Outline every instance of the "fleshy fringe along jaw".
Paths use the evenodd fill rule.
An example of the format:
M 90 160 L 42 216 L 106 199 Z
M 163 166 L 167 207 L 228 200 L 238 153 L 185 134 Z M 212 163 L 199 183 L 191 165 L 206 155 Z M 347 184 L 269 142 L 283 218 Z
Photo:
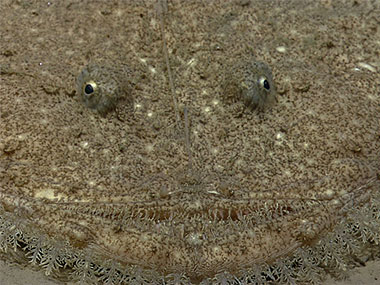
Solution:
M 149 1 L 145 4 L 120 4 L 110 10 L 109 3 L 86 3 L 86 9 L 72 9 L 57 2 L 53 14 L 41 7 L 40 18 L 49 17 L 49 21 L 62 36 L 54 41 L 42 41 L 52 49 L 59 47 L 61 52 L 50 54 L 51 64 L 42 65 L 44 72 L 12 69 L 12 65 L 1 70 L 1 87 L 6 91 L 0 107 L 0 203 L 0 249 L 4 257 L 39 268 L 60 280 L 87 283 L 161 284 L 286 283 L 321 282 L 327 273 L 341 279 L 358 260 L 364 262 L 379 251 L 379 228 L 379 99 L 375 83 L 377 78 L 373 71 L 348 69 L 356 62 L 335 55 L 348 53 L 343 42 L 351 42 L 349 54 L 363 52 L 356 43 L 372 43 L 368 33 L 374 23 L 369 16 L 374 10 L 368 3 L 349 14 L 342 6 L 330 19 L 317 7 L 295 6 L 297 13 L 291 13 L 292 5 L 270 7 L 271 3 L 226 3 L 222 1 L 205 6 L 192 2 L 162 3 L 158 7 Z M 72 55 L 60 16 L 76 15 L 73 24 L 81 34 L 76 46 L 80 52 Z M 83 58 L 90 48 L 95 58 L 102 56 L 102 63 L 87 66 L 78 79 L 76 88 L 59 77 L 84 67 Z M 31 26 L 36 17 L 27 17 L 29 9 L 17 7 L 15 25 Z M 15 33 L 16 27 L 5 32 L 17 43 L 34 42 L 33 35 Z M 330 44 L 323 29 L 315 29 L 320 23 L 310 13 L 327 17 L 324 25 L 333 39 L 341 39 Z M 27 49 L 18 48 L 11 60 L 17 63 L 31 57 Z M 123 37 L 112 37 L 112 45 L 93 32 L 116 33 L 121 26 Z M 82 93 L 110 96 L 94 103 L 81 99 Z M 278 52 L 266 35 L 272 35 L 288 44 Z M 51 35 L 53 29 L 38 26 L 42 35 Z M 353 33 L 344 32 L 350 27 L 361 32 Z M 285 42 L 290 33 L 294 39 Z M 50 73 L 58 77 L 46 79 Z

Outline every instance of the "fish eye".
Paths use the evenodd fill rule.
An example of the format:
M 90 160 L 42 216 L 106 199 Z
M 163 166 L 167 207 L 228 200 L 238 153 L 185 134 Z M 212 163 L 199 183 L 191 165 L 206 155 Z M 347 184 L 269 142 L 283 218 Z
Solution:
M 84 89 L 83 90 L 85 95 L 91 95 L 95 90 L 97 86 L 95 82 L 91 81 L 89 82 L 88 82 L 84 85 Z
M 268 81 L 265 77 L 260 77 L 259 80 L 259 84 L 264 88 L 267 90 L 270 90 L 270 85 Z

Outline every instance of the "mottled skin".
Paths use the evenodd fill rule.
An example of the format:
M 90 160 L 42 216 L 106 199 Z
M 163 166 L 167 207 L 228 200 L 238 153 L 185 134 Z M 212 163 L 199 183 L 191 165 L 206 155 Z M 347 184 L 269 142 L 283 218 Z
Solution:
M 358 204 L 362 199 L 355 188 L 338 194 L 329 190 L 329 185 L 339 185 L 338 176 L 347 180 L 366 180 L 370 171 L 358 161 L 345 160 L 339 159 L 331 164 L 325 174 L 324 183 L 314 194 L 299 186 L 297 195 L 285 189 L 281 191 L 269 192 L 252 190 L 246 193 L 225 193 L 220 187 L 208 189 L 207 182 L 197 179 L 193 172 L 186 173 L 177 191 L 160 191 L 155 198 L 133 198 L 133 204 L 126 198 L 114 196 L 110 204 L 113 214 L 112 220 L 107 215 L 98 216 L 86 214 L 92 206 L 85 203 L 83 209 L 76 209 L 83 229 L 68 234 L 72 240 L 86 243 L 84 229 L 99 229 L 91 232 L 96 244 L 103 248 L 105 256 L 111 256 L 123 264 L 137 264 L 165 274 L 186 272 L 193 282 L 198 282 L 208 277 L 210 278 L 221 272 L 237 273 L 243 269 L 270 262 L 288 254 L 303 245 L 310 244 L 317 240 L 332 228 L 337 221 L 336 214 L 341 213 L 348 202 L 354 198 Z M 222 103 L 228 108 L 229 98 L 238 105 L 243 103 L 251 110 L 267 111 L 276 100 L 276 89 L 270 69 L 266 64 L 250 58 L 228 68 Z M 90 80 L 97 82 L 101 92 L 97 93 L 103 99 L 87 106 L 99 110 L 106 106 L 104 98 L 118 98 L 121 90 L 112 70 L 97 66 L 85 68 L 78 78 L 79 86 Z M 191 190 L 187 192 L 185 186 L 200 183 L 204 187 L 199 191 Z M 113 225 L 119 222 L 121 226 L 116 229 L 101 226 L 103 223 Z M 345 168 L 354 169 L 355 177 L 351 175 Z M 204 224 L 205 219 L 209 221 L 209 226 Z M 108 202 L 101 207 L 107 207 Z M 254 126 L 258 128 L 265 126 Z
M 241 232 L 241 236 L 236 241 L 236 252 L 232 255 L 230 246 L 227 247 L 212 237 L 211 229 L 202 229 L 202 222 L 195 217 L 200 216 L 212 220 L 216 223 L 212 231 L 217 232 L 223 232 L 232 226 L 233 221 L 228 221 L 227 214 L 237 219 L 239 215 L 248 215 L 241 208 L 254 207 L 256 212 L 260 208 L 253 202 L 241 200 L 239 207 L 232 201 L 222 203 L 202 198 L 202 194 L 193 193 L 186 200 L 197 200 L 196 205 L 185 202 L 184 209 L 178 208 L 170 201 L 155 201 L 159 206 L 147 206 L 147 202 L 139 206 L 135 210 L 144 212 L 143 208 L 149 208 L 150 215 L 162 211 L 166 212 L 165 217 L 156 220 L 157 226 L 161 228 L 163 232 L 173 232 L 176 238 L 170 237 L 171 242 L 164 248 L 157 242 L 163 238 L 159 233 L 139 229 L 136 233 L 131 234 L 131 227 L 128 232 L 114 233 L 112 239 L 117 241 L 117 247 L 109 242 L 106 233 L 98 234 L 97 241 L 113 253 L 119 261 L 124 263 L 128 262 L 135 263 L 169 274 L 173 272 L 179 272 L 180 267 L 195 281 L 200 280 L 205 277 L 211 277 L 220 271 L 227 270 L 237 273 L 246 258 L 252 263 L 259 263 L 266 260 L 262 253 L 256 252 L 256 243 L 252 238 L 259 239 L 254 231 Z M 251 110 L 257 109 L 261 111 L 273 104 L 276 97 L 276 89 L 270 68 L 264 63 L 251 58 L 227 69 L 227 73 L 231 75 L 226 82 L 239 89 L 229 89 L 235 94 L 228 94 L 240 103 L 244 103 Z M 103 114 L 114 109 L 118 100 L 125 93 L 120 81 L 121 74 L 107 67 L 91 64 L 83 69 L 77 79 L 77 88 L 79 95 L 86 106 Z M 292 250 L 301 244 L 297 236 L 288 237 L 292 242 L 281 246 L 285 252 Z M 169 214 L 174 217 L 188 216 L 187 221 L 167 222 L 159 221 L 166 220 Z M 92 82 L 96 82 L 95 92 L 88 96 L 84 90 L 86 85 Z M 133 205 L 119 208 L 115 204 L 114 211 L 125 211 L 133 213 Z M 163 197 L 170 196 L 168 191 L 161 192 Z M 186 225 L 186 234 L 181 233 L 181 228 Z M 271 259 L 284 252 L 273 253 Z M 263 245 L 269 252 L 271 244 Z M 140 235 L 144 237 L 143 241 L 139 241 Z M 262 232 L 265 227 L 258 226 Z M 254 214 L 252 212 L 249 219 L 253 218 Z M 136 245 L 132 247 L 128 245 L 132 243 Z M 273 239 L 277 238 L 271 234 Z M 124 219 L 129 215 L 125 214 Z M 193 176 L 191 172 L 188 176 Z
M 5 61 L 25 66 L 27 58 L 34 58 L 36 50 L 27 48 L 32 43 L 41 58 L 49 59 L 49 64 L 28 64 L 35 77 L 9 73 L 0 77 L 3 99 L 0 106 L 0 249 L 8 258 L 43 268 L 46 273 L 64 280 L 86 283 L 141 284 L 201 284 L 252 283 L 318 283 L 328 272 L 339 276 L 358 260 L 365 260 L 373 252 L 379 252 L 380 237 L 379 192 L 379 101 L 377 83 L 378 73 L 353 69 L 364 52 L 369 62 L 377 60 L 373 33 L 378 25 L 371 2 L 359 3 L 347 11 L 337 1 L 329 14 L 315 1 L 294 3 L 265 1 L 219 1 L 205 5 L 199 1 L 167 1 L 167 14 L 159 19 L 152 1 L 113 1 L 114 5 L 101 1 L 78 1 L 72 5 L 57 1 L 50 8 L 40 1 L 33 1 L 38 10 L 0 3 L 8 15 L 13 15 L 12 25 L 4 31 L 6 49 L 17 51 Z M 86 69 L 88 80 L 103 88 L 109 84 L 116 91 L 125 73 L 117 71 L 124 62 L 137 71 L 131 74 L 138 83 L 132 89 L 135 101 L 134 113 L 116 111 L 126 105 L 104 89 L 95 90 L 95 102 L 78 103 L 83 86 L 75 97 L 71 83 L 87 58 L 104 60 L 112 71 L 97 67 L 98 78 Z M 273 91 L 266 67 L 255 65 L 248 53 L 264 60 L 273 68 L 280 96 L 270 105 L 258 83 L 267 90 L 265 80 L 255 77 L 259 69 Z M 167 41 L 168 56 L 163 60 L 163 33 Z M 169 85 L 168 67 L 172 70 L 173 88 Z M 277 45 L 284 45 L 285 54 L 276 51 Z M 236 106 L 244 108 L 245 112 L 235 113 Z M 173 97 L 178 103 L 178 110 L 174 110 Z M 366 12 L 359 9 L 360 5 L 367 5 Z M 46 89 L 47 82 L 56 88 Z M 0 18 L 3 27 L 8 23 Z

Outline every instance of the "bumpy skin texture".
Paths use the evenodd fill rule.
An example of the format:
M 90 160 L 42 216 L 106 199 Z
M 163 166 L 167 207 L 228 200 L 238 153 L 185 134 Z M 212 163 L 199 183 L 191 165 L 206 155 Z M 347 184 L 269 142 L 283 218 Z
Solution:
M 42 1 L 30 0 L 27 5 L 0 1 L 5 16 L 0 18 L 0 26 L 6 26 L 0 49 L 0 65 L 8 63 L 11 67 L 0 75 L 0 256 L 41 269 L 48 275 L 66 282 L 90 284 L 318 284 L 329 273 L 341 278 L 352 267 L 380 254 L 380 159 L 378 73 L 361 67 L 378 62 L 378 41 L 373 35 L 378 26 L 375 4 L 367 0 L 354 6 L 336 1 L 329 8 L 317 1 L 216 1 L 155 1 L 75 1 L 72 6 L 56 0 L 50 8 Z M 70 81 L 84 57 L 97 58 L 113 69 L 100 77 L 106 86 L 114 84 L 110 79 L 128 78 L 127 73 L 112 71 L 127 62 L 133 71 L 132 88 L 136 104 L 133 114 L 126 112 L 126 120 L 115 118 L 119 108 L 125 109 L 122 101 L 105 119 L 73 98 Z M 267 61 L 274 70 L 279 90 L 278 102 L 259 114 L 246 107 L 237 93 L 230 93 L 237 104 L 228 104 L 221 100 L 225 83 L 224 72 L 238 62 L 249 67 L 248 53 Z M 244 71 L 231 68 L 229 80 L 234 87 L 233 79 L 244 80 Z M 240 115 L 234 112 L 234 106 L 247 108 L 247 112 Z M 163 55 L 164 35 L 167 40 L 168 57 Z M 165 12 L 164 2 L 169 5 L 163 21 L 156 15 Z M 34 64 L 40 59 L 46 58 L 46 65 Z
M 77 79 L 76 85 L 77 91 L 80 96 L 82 102 L 89 108 L 97 111 L 104 116 L 109 112 L 115 110 L 118 103 L 124 99 L 130 99 L 130 86 L 128 82 L 125 78 L 129 77 L 127 69 L 121 70 L 112 69 L 111 67 L 95 64 L 88 64 L 81 72 Z
M 273 104 L 276 100 L 276 87 L 273 80 L 272 72 L 266 63 L 258 61 L 254 59 L 249 59 L 237 63 L 228 70 L 226 74 L 225 92 L 223 95 L 227 103 L 234 102 L 244 102 L 244 104 L 252 110 L 258 109 L 257 110 L 262 111 Z

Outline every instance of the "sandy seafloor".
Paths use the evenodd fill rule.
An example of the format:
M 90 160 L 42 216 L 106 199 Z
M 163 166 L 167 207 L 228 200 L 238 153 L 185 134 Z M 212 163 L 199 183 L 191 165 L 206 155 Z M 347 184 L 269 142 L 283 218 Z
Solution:
M 55 281 L 49 280 L 42 271 L 38 272 L 25 268 L 21 268 L 17 266 L 6 263 L 8 262 L 0 261 L 0 284 L 62 284 Z M 365 266 L 353 269 L 348 280 L 340 281 L 329 280 L 324 284 L 380 284 L 380 261 L 368 261 Z M 37 17 L 39 13 L 38 9 L 42 9 L 42 5 L 37 5 L 32 1 L 17 1 L 3 0 L 1 5 L 24 5 L 30 7 L 32 12 L 31 15 Z M 45 49 L 39 56 L 37 53 L 35 58 L 30 58 L 28 64 L 37 65 L 40 61 L 44 66 L 45 62 L 48 64 L 48 53 Z M 13 57 L 12 53 L 18 54 L 20 52 L 10 44 L 6 50 L 0 50 L 3 58 Z M 366 2 L 367 1 L 336 1 L 342 5 L 347 7 L 349 13 L 349 8 Z M 45 3 L 46 8 L 60 1 L 40 1 Z M 321 6 L 328 7 L 333 1 L 319 1 Z M 81 9 L 86 9 L 85 4 L 81 5 L 79 1 L 67 1 L 75 3 Z M 36 33 L 36 29 L 30 29 L 26 26 L 24 33 Z M 117 6 L 110 6 L 110 10 L 103 11 L 105 16 L 108 13 L 112 14 L 112 8 Z M 6 29 L 12 29 L 11 24 L 14 19 L 10 19 L 9 24 Z M 66 61 L 59 69 L 61 71 L 68 64 Z M 71 75 L 63 76 L 63 81 L 67 78 L 73 79 Z M 292 14 L 297 9 L 292 4 Z M 2 23 L 6 20 L 7 15 L 0 13 L 5 19 Z M 345 58 L 339 59 L 344 65 Z M 74 90 L 69 86 L 67 92 Z M 378 31 L 373 34 L 378 37 L 379 33 Z M 380 49 L 380 37 L 377 48 Z M 362 58 L 364 63 L 366 58 L 364 54 Z M 91 56 L 90 52 L 84 56 L 88 57 Z M 76 63 L 75 66 L 83 65 L 81 63 Z M 276 46 L 273 44 L 269 49 L 272 49 Z M 57 60 L 57 55 L 54 55 L 53 59 Z M 235 2 L 246 2 L 250 2 L 241 0 Z M 378 70 L 380 66 L 372 67 Z M 71 25 L 70 20 L 66 24 Z M 85 57 L 82 62 L 86 62 Z M 74 72 L 72 68 L 69 72 Z M 5 65 L 0 67 L 4 69 Z M 85 3 L 90 1 L 82 1 Z M 368 1 L 369 2 L 377 2 L 375 1 Z M 75 51 L 74 46 L 72 51 Z M 73 82 L 70 82 L 72 87 Z

